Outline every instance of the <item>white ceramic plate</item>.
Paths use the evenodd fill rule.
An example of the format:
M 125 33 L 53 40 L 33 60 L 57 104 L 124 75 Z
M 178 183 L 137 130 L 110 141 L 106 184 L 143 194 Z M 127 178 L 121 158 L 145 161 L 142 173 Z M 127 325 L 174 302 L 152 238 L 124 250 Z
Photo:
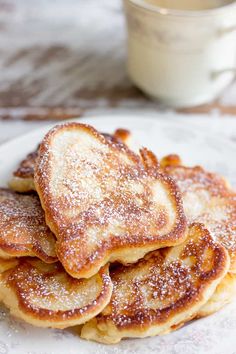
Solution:
M 5 308 L 0 308 L 0 354 L 104 354 L 142 354 L 146 353 L 165 354 L 224 354 L 236 354 L 236 303 L 228 306 L 218 313 L 207 318 L 195 321 L 181 329 L 166 336 L 143 339 L 124 340 L 119 345 L 107 346 L 85 341 L 67 331 L 41 329 L 28 325 L 9 316 Z M 170 153 L 177 153 L 181 155 L 185 163 L 191 165 L 200 164 L 211 170 L 224 174 L 235 187 L 236 185 L 236 167 L 235 163 L 236 145 L 216 136 L 212 136 L 207 132 L 197 129 L 191 124 L 183 126 L 183 122 L 176 120 L 163 120 L 152 118 L 140 118 L 128 116 L 109 117 L 79 120 L 94 125 L 99 131 L 110 132 L 119 127 L 130 129 L 133 133 L 135 143 L 152 149 L 159 156 Z M 0 185 L 5 187 L 12 172 L 19 162 L 26 154 L 34 149 L 47 131 L 49 127 L 46 127 L 20 137 L 0 146 Z

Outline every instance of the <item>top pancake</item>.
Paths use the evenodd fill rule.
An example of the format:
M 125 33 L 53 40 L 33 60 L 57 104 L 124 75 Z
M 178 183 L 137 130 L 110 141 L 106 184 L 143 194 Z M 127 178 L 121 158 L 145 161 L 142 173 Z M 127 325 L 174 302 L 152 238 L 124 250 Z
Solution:
M 39 200 L 38 196 L 32 194 L 28 195 L 23 195 L 6 189 L 0 188 L 0 257 L 7 259 L 12 257 L 31 256 L 36 256 L 48 263 L 55 262 L 57 259 L 55 251 L 55 237 L 45 223 L 44 213 Z
M 186 222 L 181 199 L 177 186 L 170 177 L 160 173 L 154 168 L 145 168 L 141 158 L 132 152 L 122 144 L 117 144 L 106 139 L 93 128 L 82 124 L 70 123 L 53 128 L 45 137 L 40 147 L 35 172 L 35 185 L 45 212 L 47 223 L 57 238 L 57 255 L 68 273 L 76 278 L 89 277 L 96 273 L 100 267 L 110 261 L 119 261 L 123 263 L 135 262 L 149 251 L 163 247 L 179 244 L 186 238 L 185 231 Z
M 214 242 L 209 232 L 200 224 L 192 224 L 189 229 L 187 240 L 180 245 L 152 252 L 136 263 L 128 266 L 117 265 L 110 273 L 113 284 L 113 292 L 110 302 L 101 314 L 84 325 L 81 334 L 83 338 L 109 343 L 116 343 L 125 337 L 144 337 L 167 333 L 178 328 L 188 321 L 196 316 L 201 308 L 210 298 L 228 270 L 229 266 L 229 257 L 225 248 L 218 243 Z
M 177 156 L 173 157 L 173 154 L 172 157 L 165 157 L 161 164 L 165 166 L 165 172 L 175 179 L 181 191 L 183 197 L 184 209 L 189 223 L 194 221 L 203 223 L 211 232 L 213 236 L 218 241 L 228 250 L 231 260 L 230 272 L 236 272 L 236 195 L 229 186 L 229 185 L 224 178 L 216 174 L 207 172 L 201 166 L 189 167 L 181 166 L 181 159 Z

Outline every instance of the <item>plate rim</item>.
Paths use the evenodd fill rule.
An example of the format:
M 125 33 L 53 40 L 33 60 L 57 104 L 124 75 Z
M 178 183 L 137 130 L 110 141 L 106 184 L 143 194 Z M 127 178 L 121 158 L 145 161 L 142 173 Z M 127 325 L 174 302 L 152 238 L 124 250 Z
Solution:
M 209 136 L 208 131 L 205 131 L 204 128 L 196 126 L 190 122 L 188 124 L 177 120 L 173 117 L 163 118 L 152 115 L 140 116 L 136 116 L 133 114 L 107 114 L 105 115 L 91 116 L 87 116 L 75 118 L 68 120 L 57 122 L 51 122 L 40 127 L 33 129 L 26 133 L 21 134 L 18 136 L 11 139 L 4 143 L 0 144 L 0 155 L 2 154 L 2 150 L 8 149 L 12 144 L 19 144 L 26 141 L 28 137 L 39 135 L 43 132 L 48 130 L 55 125 L 67 123 L 74 121 L 84 123 L 89 122 L 88 124 L 93 124 L 89 121 L 94 121 L 94 122 L 105 119 L 109 120 L 113 120 L 114 123 L 117 118 L 117 128 L 123 124 L 119 124 L 119 119 L 127 119 L 127 121 L 131 119 L 135 121 L 139 120 L 143 122 L 147 121 L 154 122 L 161 125 L 171 125 L 175 128 L 181 129 L 181 123 L 184 129 L 190 130 L 193 129 L 206 137 Z M 214 136 L 215 139 L 227 145 L 227 148 L 231 148 L 236 149 L 236 144 L 225 137 L 223 137 L 216 133 Z M 94 347 L 87 347 L 82 345 L 83 343 L 81 342 L 81 350 L 85 353 L 91 353 L 89 352 L 97 349 Z M 117 352 L 122 353 L 122 348 L 116 345 Z M 22 351 L 24 351 L 24 347 L 22 345 Z M 34 142 L 38 144 L 38 140 Z M 29 153 L 30 149 L 31 143 L 29 147 Z M 156 349 L 152 352 L 155 353 Z M 109 129 L 109 126 L 106 127 Z M 142 346 L 142 343 L 139 344 Z M 1 335 L 0 338 L 1 341 Z
M 28 136 L 40 134 L 40 133 L 47 129 L 49 130 L 55 126 L 72 122 L 76 122 L 81 123 L 92 125 L 92 123 L 86 123 L 87 120 L 95 121 L 99 120 L 106 119 L 112 120 L 120 118 L 120 119 L 135 120 L 143 121 L 146 120 L 153 121 L 162 124 L 167 124 L 171 119 L 171 124 L 179 128 L 180 130 L 181 126 L 180 125 L 185 123 L 184 129 L 190 129 L 191 127 L 200 132 L 206 136 L 208 136 L 207 132 L 205 131 L 203 127 L 195 126 L 194 123 L 189 121 L 188 123 L 177 121 L 175 116 L 166 118 L 161 116 L 157 117 L 151 113 L 144 116 L 132 114 L 122 114 L 119 113 L 115 114 L 104 114 L 96 116 L 87 116 L 77 117 L 70 119 L 61 121 L 53 122 L 37 128 L 34 128 L 28 132 L 12 138 L 7 141 L 0 144 L 0 151 L 13 143 L 16 143 L 27 138 Z M 236 143 L 230 140 L 223 136 L 223 137 L 218 133 L 214 133 L 214 138 L 230 146 L 234 149 L 236 149 Z M 118 128 L 120 124 L 118 122 L 117 127 Z M 180 117 L 177 119 L 181 119 Z

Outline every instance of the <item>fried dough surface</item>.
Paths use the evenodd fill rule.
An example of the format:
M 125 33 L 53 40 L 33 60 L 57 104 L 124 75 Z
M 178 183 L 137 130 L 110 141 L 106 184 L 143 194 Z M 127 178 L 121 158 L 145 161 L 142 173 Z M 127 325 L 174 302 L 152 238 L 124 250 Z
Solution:
M 171 178 L 152 167 L 146 168 L 140 157 L 132 152 L 123 144 L 117 144 L 105 138 L 90 126 L 76 123 L 70 123 L 65 125 L 57 126 L 48 133 L 41 144 L 35 171 L 35 185 L 45 212 L 47 223 L 57 238 L 57 255 L 68 273 L 72 276 L 78 278 L 88 278 L 95 274 L 99 268 L 108 262 L 120 261 L 122 263 L 134 262 L 141 258 L 148 252 L 158 248 L 175 245 L 183 242 L 186 236 L 186 221 L 178 188 Z
M 183 198 L 184 209 L 189 223 L 194 222 L 199 222 L 204 224 L 212 234 L 214 238 L 224 246 L 228 250 L 231 260 L 231 266 L 230 271 L 236 273 L 236 194 L 230 187 L 227 181 L 222 177 L 216 174 L 208 172 L 199 166 L 193 167 L 186 167 L 181 165 L 181 160 L 179 157 L 179 164 L 173 165 L 170 159 L 164 170 L 175 180 L 179 187 Z M 168 161 L 168 157 L 164 157 L 164 162 Z
M 234 273 L 228 272 L 226 275 L 219 284 L 211 298 L 208 301 L 198 312 L 197 317 L 199 318 L 203 317 L 208 316 L 218 311 L 223 308 L 227 304 L 232 302 L 236 297 L 236 274 Z
M 209 232 L 200 224 L 192 224 L 189 229 L 187 240 L 181 245 L 155 251 L 150 253 L 136 263 L 128 266 L 117 265 L 110 273 L 114 287 L 110 303 L 98 316 L 84 325 L 81 334 L 82 338 L 108 343 L 116 343 L 125 337 L 143 337 L 166 334 L 180 327 L 185 323 L 195 317 L 198 312 L 213 294 L 217 286 L 227 273 L 229 266 L 229 257 L 227 251 L 218 243 L 214 242 Z
M 36 150 L 30 153 L 21 161 L 16 169 L 13 173 L 11 180 L 9 182 L 9 186 L 11 189 L 21 193 L 30 192 L 35 190 L 34 179 L 34 172 L 36 161 L 38 155 L 39 145 Z M 128 129 L 119 128 L 112 134 L 103 133 L 103 136 L 114 143 L 122 143 L 128 145 L 131 140 L 131 133 Z
M 101 269 L 98 274 L 89 279 L 75 279 L 69 276 L 64 270 L 60 263 L 48 264 L 36 259 L 24 258 L 20 258 L 15 266 L 0 274 L 0 298 L 9 309 L 11 314 L 22 319 L 31 324 L 41 327 L 64 328 L 77 325 L 84 323 L 98 314 L 106 305 L 110 300 L 112 289 L 112 284 L 109 276 L 108 265 Z
M 41 206 L 39 199 L 35 194 L 23 195 L 7 189 L 0 188 L 0 257 L 8 259 L 14 257 L 31 256 L 35 256 L 50 264 L 58 260 L 55 252 L 55 237 L 48 227 L 45 222 L 44 212 Z

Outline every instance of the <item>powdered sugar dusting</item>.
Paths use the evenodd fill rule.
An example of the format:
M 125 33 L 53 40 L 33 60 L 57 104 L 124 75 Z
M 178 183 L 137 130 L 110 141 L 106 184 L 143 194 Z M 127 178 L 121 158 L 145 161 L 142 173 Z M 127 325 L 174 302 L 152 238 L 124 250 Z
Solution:
M 139 157 L 130 152 L 124 145 L 106 139 L 86 126 L 73 124 L 69 124 L 54 129 L 45 138 L 40 151 L 35 180 L 41 192 L 40 196 L 46 208 L 47 217 L 51 220 L 57 233 L 58 243 L 58 255 L 61 261 L 69 266 L 75 273 L 103 257 L 106 251 L 125 245 L 147 244 L 156 241 L 156 248 L 165 245 L 165 237 L 168 244 L 170 243 L 170 236 L 174 238 L 173 242 L 183 234 L 185 222 L 180 198 L 173 182 L 167 177 L 149 173 L 143 166 Z M 169 235 L 175 228 L 175 234 Z
M 190 168 L 184 167 L 168 167 L 167 170 L 176 181 L 183 195 L 184 208 L 189 222 L 202 222 L 211 232 L 212 236 L 224 246 L 229 251 L 231 258 L 231 266 L 232 270 L 235 270 L 236 255 L 236 195 L 228 186 L 225 179 L 215 174 L 204 171 L 201 167 Z
M 10 289 L 14 292 L 17 299 L 21 305 L 21 310 L 30 316 L 34 313 L 39 321 L 44 321 L 48 320 L 56 323 L 64 320 L 66 325 L 66 321 L 72 318 L 77 318 L 80 322 L 81 315 L 90 311 L 97 311 L 100 307 L 104 307 L 103 302 L 106 302 L 109 297 L 108 289 L 111 287 L 111 281 L 106 269 L 89 279 L 78 280 L 71 277 L 65 272 L 59 263 L 48 265 L 38 260 L 20 260 L 18 265 L 9 272 L 3 275 L 3 279 L 6 289 Z M 4 302 L 11 308 L 12 304 L 4 297 Z
M 8 254 L 13 256 L 30 255 L 30 256 L 35 255 L 47 262 L 56 261 L 55 246 L 55 239 L 49 228 L 47 226 L 45 222 L 44 213 L 41 207 L 39 199 L 35 194 L 26 195 L 18 194 L 12 191 L 5 189 L 0 189 L 0 249 Z
M 114 286 L 111 302 L 97 318 L 98 326 L 103 323 L 103 331 L 107 328 L 109 336 L 109 321 L 112 321 L 115 326 L 119 329 L 125 328 L 133 330 L 135 328 L 141 329 L 144 325 L 148 327 L 162 325 L 171 321 L 174 315 L 188 310 L 188 316 L 191 316 L 191 307 L 197 305 L 201 306 L 201 297 L 203 292 L 208 292 L 212 282 L 216 277 L 221 277 L 227 265 L 223 248 L 220 248 L 212 239 L 207 230 L 198 224 L 193 224 L 190 228 L 187 241 L 182 245 L 162 250 L 158 250 L 151 253 L 137 263 L 126 267 L 119 265 L 114 268 L 111 272 L 111 276 Z M 182 321 L 187 318 L 182 317 Z

